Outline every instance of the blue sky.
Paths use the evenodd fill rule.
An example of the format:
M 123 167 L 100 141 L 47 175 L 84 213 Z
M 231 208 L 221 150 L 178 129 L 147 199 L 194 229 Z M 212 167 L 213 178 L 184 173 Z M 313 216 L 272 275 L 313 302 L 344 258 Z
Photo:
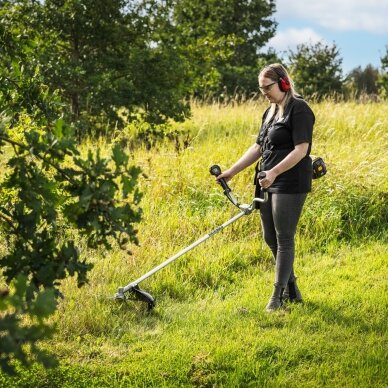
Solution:
M 319 41 L 332 46 L 334 42 L 339 50 L 339 55 L 342 59 L 342 69 L 344 75 L 354 68 L 360 66 L 364 69 L 366 65 L 371 64 L 375 67 L 380 68 L 381 64 L 380 58 L 385 55 L 388 44 L 388 0 L 276 0 L 276 11 L 274 17 L 278 24 L 276 36 L 269 41 L 267 47 L 272 47 L 278 52 L 286 52 L 290 49 L 295 51 L 297 45 L 302 43 L 313 44 Z

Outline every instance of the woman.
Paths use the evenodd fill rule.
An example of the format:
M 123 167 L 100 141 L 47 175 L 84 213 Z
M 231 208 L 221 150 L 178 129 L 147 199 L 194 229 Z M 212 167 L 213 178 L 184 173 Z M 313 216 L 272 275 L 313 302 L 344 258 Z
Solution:
M 309 155 L 311 150 L 313 126 L 315 121 L 314 114 L 306 102 L 296 94 L 292 83 L 286 69 L 280 64 L 276 63 L 265 67 L 258 75 L 259 89 L 270 103 L 270 107 L 264 112 L 260 132 L 255 144 L 252 145 L 234 165 L 217 177 L 217 181 L 222 178 L 229 180 L 235 175 L 258 160 L 255 179 L 256 189 L 256 197 L 260 196 L 260 189 L 268 190 L 269 196 L 268 202 L 260 204 L 260 213 L 264 239 L 273 253 L 276 262 L 274 290 L 265 309 L 269 312 L 279 309 L 285 299 L 295 302 L 302 302 L 302 296 L 296 284 L 296 278 L 293 271 L 295 244 L 295 234 L 297 225 L 307 194 L 311 191 L 312 173 L 312 162 Z M 262 179 L 257 179 L 259 171 L 264 171 L 267 175 Z

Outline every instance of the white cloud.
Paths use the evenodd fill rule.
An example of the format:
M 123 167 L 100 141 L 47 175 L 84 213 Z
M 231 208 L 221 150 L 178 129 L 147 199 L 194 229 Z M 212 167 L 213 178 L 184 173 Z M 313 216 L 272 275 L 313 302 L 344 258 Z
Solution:
M 278 32 L 272 39 L 268 42 L 267 47 L 271 47 L 278 51 L 287 51 L 288 49 L 295 50 L 296 46 L 302 43 L 314 44 L 320 41 L 326 43 L 324 39 L 318 34 L 313 30 L 309 28 L 303 28 L 299 29 L 295 28 L 290 28 L 286 30 Z
M 274 18 L 281 23 L 282 20 L 286 21 L 291 18 L 297 18 L 312 21 L 325 28 L 337 31 L 361 31 L 370 32 L 378 34 L 388 34 L 388 25 L 387 21 L 388 13 L 388 0 L 291 0 L 276 0 L 277 12 Z

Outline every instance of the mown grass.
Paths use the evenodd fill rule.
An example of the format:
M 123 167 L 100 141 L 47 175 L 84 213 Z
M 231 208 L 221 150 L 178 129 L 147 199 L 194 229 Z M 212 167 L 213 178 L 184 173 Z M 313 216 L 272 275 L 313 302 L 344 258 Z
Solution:
M 285 311 L 270 315 L 263 311 L 273 284 L 273 264 L 269 251 L 262 240 L 258 213 L 243 218 L 144 282 L 141 286 L 157 297 L 157 308 L 151 312 L 137 302 L 117 303 L 109 300 L 119 286 L 127 284 L 230 218 L 238 212 L 225 198 L 208 171 L 213 162 L 227 168 L 255 139 L 264 105 L 249 103 L 238 106 L 194 106 L 192 119 L 182 125 L 194 135 L 191 146 L 178 154 L 168 144 L 150 152 L 140 148 L 133 153 L 133 162 L 141 167 L 145 175 L 140 184 L 145 195 L 142 203 L 144 218 L 139 227 L 140 246 L 132 248 L 133 256 L 117 249 L 110 251 L 82 251 L 96 265 L 90 275 L 90 284 L 78 290 L 71 279 L 63 283 L 64 299 L 54 319 L 58 329 L 56 338 L 42 345 L 59 357 L 61 367 L 47 371 L 37 366 L 30 370 L 22 370 L 17 378 L 0 377 L 0 386 L 21 387 L 219 386 L 384 387 L 388 380 L 386 351 L 387 339 L 387 176 L 387 140 L 388 104 L 335 103 L 329 101 L 312 105 L 317 118 L 315 129 L 313 154 L 323 156 L 330 172 L 323 178 L 314 182 L 314 190 L 308 198 L 298 231 L 296 270 L 305 300 L 305 304 L 289 306 Z M 231 186 L 241 202 L 250 202 L 253 191 L 251 169 L 232 179 Z

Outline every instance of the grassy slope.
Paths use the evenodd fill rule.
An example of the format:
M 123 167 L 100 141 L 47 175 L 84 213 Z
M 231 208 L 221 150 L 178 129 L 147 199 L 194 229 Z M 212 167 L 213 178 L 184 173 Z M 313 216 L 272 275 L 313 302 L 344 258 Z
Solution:
M 86 252 L 96 264 L 87 287 L 77 290 L 70 279 L 64 285 L 65 299 L 55 319 L 59 329 L 57 337 L 45 346 L 60 356 L 61 368 L 47 373 L 39 368 L 25 372 L 16 380 L 0 382 L 9 386 L 213 386 L 366 386 L 383 386 L 388 379 L 385 347 L 387 338 L 386 268 L 386 202 L 387 180 L 384 175 L 387 165 L 385 154 L 388 107 L 383 104 L 357 105 L 326 102 L 313 106 L 317 119 L 313 153 L 323 155 L 331 173 L 314 184 L 314 192 L 308 199 L 297 239 L 298 254 L 296 268 L 306 303 L 270 316 L 263 311 L 272 287 L 273 267 L 269 252 L 261 240 L 258 213 L 242 219 L 142 284 L 148 290 L 158 298 L 157 309 L 148 314 L 140 304 L 116 304 L 107 299 L 118 287 L 132 280 L 225 221 L 237 212 L 226 200 L 208 173 L 208 167 L 217 161 L 224 169 L 254 141 L 263 106 L 223 107 L 210 106 L 194 108 L 193 120 L 185 124 L 197 134 L 192 147 L 178 155 L 166 147 L 159 152 L 136 151 L 134 162 L 142 167 L 148 178 L 142 181 L 144 221 L 139 227 L 140 247 L 134 247 L 132 257 L 120 252 Z M 230 183 L 241 201 L 248 202 L 252 196 L 251 171 L 246 171 Z

